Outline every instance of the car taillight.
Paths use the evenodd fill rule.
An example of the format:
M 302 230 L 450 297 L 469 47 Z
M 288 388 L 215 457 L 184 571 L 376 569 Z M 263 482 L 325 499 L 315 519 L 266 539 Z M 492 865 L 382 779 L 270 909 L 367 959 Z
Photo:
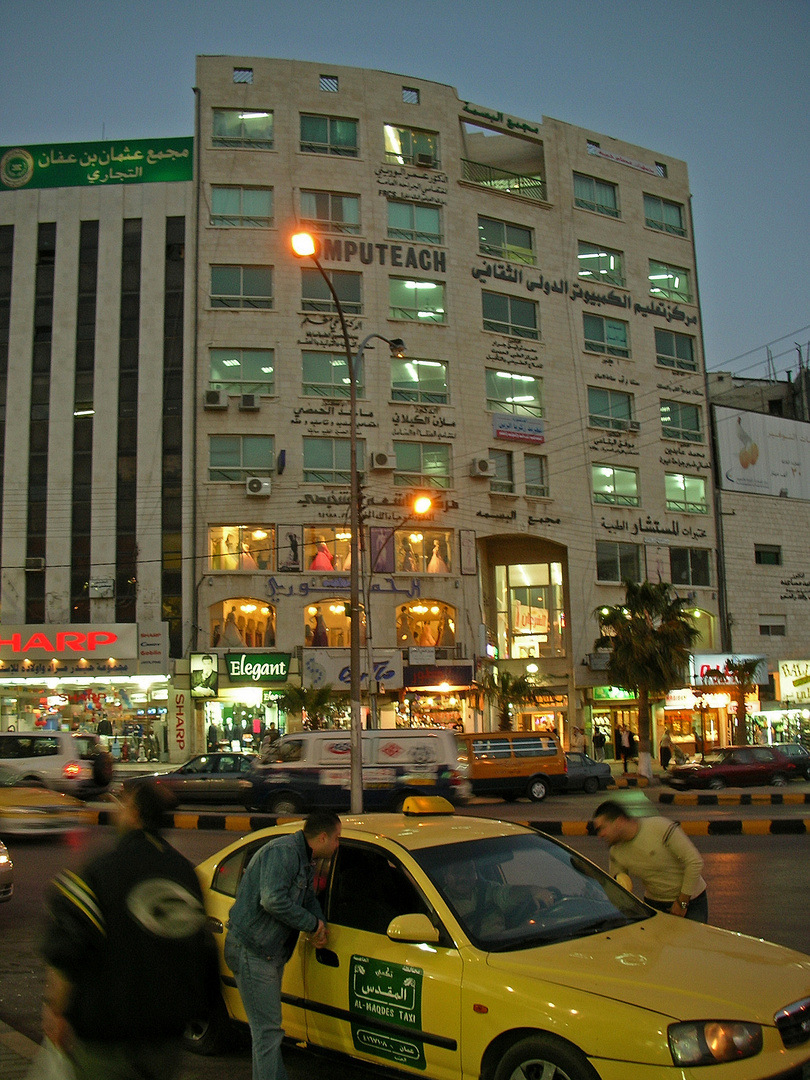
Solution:
M 74 761 L 72 761 L 65 764 L 63 768 L 63 774 L 66 779 L 72 779 L 81 775 L 81 767 L 79 763 Z
M 449 772 L 449 780 L 451 787 L 456 787 L 460 785 L 464 782 L 464 778 L 458 770 L 452 769 Z

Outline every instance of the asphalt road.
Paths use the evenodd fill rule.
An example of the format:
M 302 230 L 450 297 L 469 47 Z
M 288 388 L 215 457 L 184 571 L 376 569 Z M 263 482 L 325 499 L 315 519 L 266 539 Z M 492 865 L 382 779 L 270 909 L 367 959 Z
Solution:
M 709 884 L 710 920 L 713 924 L 794 947 L 810 955 L 810 921 L 805 917 L 810 886 L 810 835 L 780 835 L 776 836 L 699 836 L 694 839 L 706 860 L 705 876 Z M 16 876 L 15 896 L 9 904 L 0 905 L 0 1018 L 38 1042 L 42 973 L 38 949 L 44 891 L 53 875 L 66 865 L 79 866 L 98 845 L 112 842 L 112 830 L 102 827 L 90 831 L 72 847 L 50 842 L 12 844 Z M 229 1080 L 251 1080 L 249 1047 L 243 1044 L 224 1058 L 199 1058 L 187 1054 L 183 1080 L 228 1076 Z M 217 831 L 176 829 L 169 836 L 175 846 L 194 862 L 200 861 L 236 837 Z M 549 811 L 562 812 L 557 800 L 541 805 L 488 803 L 467 810 L 515 820 L 550 818 Z M 310 1054 L 290 1048 L 286 1056 L 292 1080 L 305 1080 L 317 1068 Z M 598 839 L 583 835 L 564 838 L 571 846 L 606 867 L 606 847 Z M 329 1062 L 330 1080 L 350 1080 L 371 1073 L 355 1065 L 344 1068 Z M 577 799 L 577 818 L 584 819 L 598 803 L 600 796 L 570 796 Z M 714 809 L 716 814 L 751 812 L 751 808 L 734 807 Z M 666 809 L 667 815 L 679 819 L 685 816 L 681 807 Z

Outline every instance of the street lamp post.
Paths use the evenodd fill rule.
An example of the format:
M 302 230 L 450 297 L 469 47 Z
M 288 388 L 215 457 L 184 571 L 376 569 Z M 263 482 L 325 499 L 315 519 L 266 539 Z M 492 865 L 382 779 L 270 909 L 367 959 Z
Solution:
M 404 355 L 404 345 L 400 339 L 390 340 L 378 334 L 371 334 L 364 338 L 354 356 L 343 309 L 332 282 L 318 259 L 319 244 L 315 237 L 302 231 L 291 238 L 292 251 L 298 258 L 310 258 L 327 285 L 340 320 L 349 375 L 350 405 L 350 653 L 351 778 L 350 795 L 350 809 L 353 814 L 363 813 L 360 636 L 360 481 L 358 466 L 357 413 L 357 369 L 369 340 L 376 338 L 387 342 L 394 355 Z

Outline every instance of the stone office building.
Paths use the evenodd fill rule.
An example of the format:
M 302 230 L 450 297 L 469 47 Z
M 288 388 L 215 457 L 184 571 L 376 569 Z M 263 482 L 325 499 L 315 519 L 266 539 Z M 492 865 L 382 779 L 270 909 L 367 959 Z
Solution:
M 289 237 L 300 226 L 319 234 L 321 263 L 340 301 L 353 351 L 372 336 L 358 364 L 358 429 L 362 479 L 364 626 L 381 723 L 437 720 L 487 727 L 486 708 L 472 685 L 481 664 L 496 656 L 499 668 L 543 677 L 545 702 L 518 718 L 519 727 L 603 725 L 608 735 L 621 719 L 634 724 L 634 703 L 603 686 L 593 610 L 622 599 L 624 578 L 672 581 L 693 604 L 702 652 L 720 649 L 712 476 L 693 227 L 686 165 L 674 158 L 547 118 L 529 120 L 460 99 L 451 87 L 395 74 L 293 61 L 235 57 L 197 58 L 195 207 L 186 250 L 194 252 L 187 432 L 190 453 L 184 486 L 189 513 L 183 551 L 184 655 L 214 652 L 225 691 L 245 651 L 288 655 L 306 684 L 339 686 L 348 679 L 349 378 L 344 337 L 335 301 L 313 262 L 292 256 Z M 414 518 L 409 500 L 415 491 L 429 491 L 435 503 L 426 519 Z M 405 356 L 394 356 L 383 339 L 405 341 Z

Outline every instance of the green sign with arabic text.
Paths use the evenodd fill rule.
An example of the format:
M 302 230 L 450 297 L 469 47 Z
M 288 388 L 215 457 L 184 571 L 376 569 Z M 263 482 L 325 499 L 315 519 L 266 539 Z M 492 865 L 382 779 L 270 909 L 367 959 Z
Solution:
M 193 173 L 193 137 L 85 143 L 49 144 L 0 148 L 0 191 L 77 186 L 100 186 L 135 183 L 191 181 Z

